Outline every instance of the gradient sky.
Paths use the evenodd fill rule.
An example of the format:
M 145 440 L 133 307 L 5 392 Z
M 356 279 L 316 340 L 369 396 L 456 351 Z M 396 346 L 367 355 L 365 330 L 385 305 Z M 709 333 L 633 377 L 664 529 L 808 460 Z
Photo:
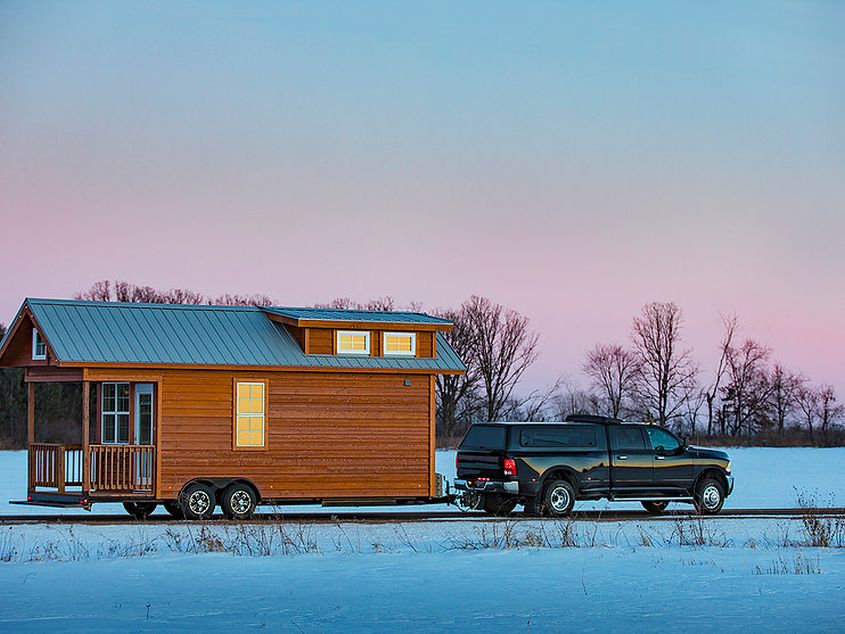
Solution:
M 536 385 L 578 372 L 585 348 L 598 341 L 626 341 L 632 316 L 649 300 L 675 301 L 686 310 L 688 342 L 706 367 L 714 360 L 722 313 L 739 313 L 746 333 L 774 347 L 777 360 L 845 389 L 845 154 L 845 2 L 747 2 L 434 3 L 0 2 L 0 320 L 8 322 L 25 296 L 66 297 L 100 279 L 115 278 L 166 288 L 178 285 L 211 294 L 265 292 L 284 304 L 301 305 L 345 295 L 361 299 L 386 295 L 432 307 L 454 305 L 472 293 L 489 296 L 526 314 L 542 335 L 542 356 L 529 378 Z

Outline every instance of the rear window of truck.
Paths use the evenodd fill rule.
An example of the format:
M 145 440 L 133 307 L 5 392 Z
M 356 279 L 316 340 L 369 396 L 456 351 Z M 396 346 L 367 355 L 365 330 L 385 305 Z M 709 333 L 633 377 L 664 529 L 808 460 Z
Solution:
M 459 448 L 463 450 L 503 450 L 505 446 L 505 435 L 506 431 L 504 427 L 496 426 L 492 426 L 472 425 L 463 440 Z
M 597 447 L 597 439 L 595 427 L 578 426 L 567 427 L 532 428 L 521 431 L 520 436 L 520 444 L 524 447 L 556 447 L 588 449 Z

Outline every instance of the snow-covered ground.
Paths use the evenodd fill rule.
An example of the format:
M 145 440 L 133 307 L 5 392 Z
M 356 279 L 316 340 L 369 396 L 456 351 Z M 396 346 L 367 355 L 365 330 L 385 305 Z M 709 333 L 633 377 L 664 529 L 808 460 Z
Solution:
M 302 632 L 441 631 L 612 632 L 649 631 L 842 631 L 845 603 L 845 518 L 822 520 L 822 531 L 831 546 L 822 548 L 801 519 L 670 519 L 620 522 L 476 520 L 464 517 L 459 521 L 300 524 L 292 522 L 227 525 L 208 523 L 100 525 L 0 525 L 0 632 L 253 630 Z M 730 507 L 794 507 L 797 490 L 816 496 L 825 503 L 845 500 L 845 449 L 730 449 L 738 485 Z M 25 491 L 25 454 L 2 452 L 0 458 L 0 496 L 19 499 Z M 453 476 L 454 452 L 437 452 L 439 471 Z M 2 505 L 0 514 L 17 514 L 28 507 Z M 94 512 L 119 512 L 113 505 L 100 505 Z
M 794 507 L 798 492 L 816 497 L 825 506 L 845 505 L 845 448 L 818 449 L 814 448 L 729 448 L 736 489 L 726 502 L 725 508 L 771 508 Z M 0 514 L 38 514 L 58 512 L 72 514 L 86 514 L 82 509 L 57 510 L 7 504 L 9 500 L 26 499 L 26 451 L 0 451 Z M 436 454 L 437 470 L 451 481 L 455 475 L 455 452 L 451 450 L 438 450 Z M 575 507 L 581 509 L 624 508 L 641 509 L 638 503 L 609 503 L 601 501 L 580 503 Z M 91 512 L 111 514 L 124 512 L 120 504 L 96 504 Z M 281 511 L 320 512 L 319 507 L 281 507 Z M 423 512 L 433 509 L 429 507 L 402 507 L 403 512 L 417 510 Z M 438 510 L 458 510 L 444 506 Z M 329 512 L 338 509 L 325 509 Z

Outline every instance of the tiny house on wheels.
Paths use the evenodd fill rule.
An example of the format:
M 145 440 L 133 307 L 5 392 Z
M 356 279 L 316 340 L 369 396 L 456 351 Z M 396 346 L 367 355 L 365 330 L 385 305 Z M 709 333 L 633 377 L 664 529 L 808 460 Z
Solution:
M 444 496 L 435 473 L 435 375 L 463 373 L 464 366 L 443 335 L 453 324 L 422 313 L 246 306 L 169 305 L 26 299 L 0 345 L 0 367 L 24 368 L 27 390 L 28 504 L 87 507 L 98 501 L 121 502 L 131 514 L 144 518 L 161 503 L 173 515 L 195 519 L 209 518 L 218 503 L 228 518 L 249 518 L 258 503 L 420 503 Z M 72 383 L 80 385 L 81 415 L 73 428 L 60 428 L 63 438 L 57 442 L 55 425 L 46 425 L 36 398 L 44 383 Z

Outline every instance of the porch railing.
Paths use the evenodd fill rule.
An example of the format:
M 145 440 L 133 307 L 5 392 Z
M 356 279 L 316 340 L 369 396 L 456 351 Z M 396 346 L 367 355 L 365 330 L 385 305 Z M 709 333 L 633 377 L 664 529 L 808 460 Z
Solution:
M 143 492 L 152 492 L 154 488 L 155 460 L 155 445 L 90 445 L 90 491 L 102 493 L 120 492 L 124 493 Z M 83 483 L 83 445 L 67 445 L 52 443 L 32 443 L 29 448 L 29 476 L 30 488 L 54 488 L 61 494 L 69 487 L 81 487 Z

